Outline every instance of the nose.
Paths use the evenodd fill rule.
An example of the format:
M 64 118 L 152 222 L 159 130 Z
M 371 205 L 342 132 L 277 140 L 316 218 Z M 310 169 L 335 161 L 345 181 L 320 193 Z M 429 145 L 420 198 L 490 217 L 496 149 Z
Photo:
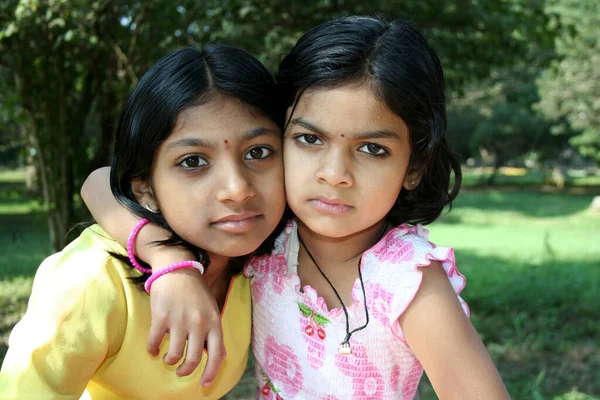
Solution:
M 326 183 L 332 186 L 341 186 L 348 187 L 353 185 L 353 177 L 349 165 L 351 162 L 342 149 L 331 149 L 322 157 L 321 164 L 317 172 L 317 180 L 322 183 Z
M 255 197 L 255 191 L 249 179 L 249 177 L 245 176 L 245 171 L 239 166 L 232 163 L 231 164 L 220 166 L 219 183 L 220 186 L 217 193 L 217 200 L 226 203 L 243 203 Z

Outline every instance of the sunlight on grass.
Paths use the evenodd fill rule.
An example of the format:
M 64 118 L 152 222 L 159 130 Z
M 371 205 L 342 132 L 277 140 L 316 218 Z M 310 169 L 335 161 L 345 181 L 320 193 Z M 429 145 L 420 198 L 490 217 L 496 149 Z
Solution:
M 27 174 L 26 169 L 19 169 L 15 170 L 0 170 L 0 182 L 7 182 L 5 183 L 15 182 L 20 183 L 25 182 Z

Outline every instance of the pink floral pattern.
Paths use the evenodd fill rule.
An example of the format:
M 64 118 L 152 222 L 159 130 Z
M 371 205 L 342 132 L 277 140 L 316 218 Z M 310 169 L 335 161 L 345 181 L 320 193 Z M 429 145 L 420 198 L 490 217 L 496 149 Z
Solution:
M 351 339 L 352 354 L 348 355 L 336 354 L 335 358 L 335 362 L 342 374 L 352 379 L 353 399 L 360 400 L 378 400 L 383 398 L 384 390 L 384 380 L 375 365 L 368 360 L 367 352 L 364 346 Z
M 415 359 L 413 364 L 410 370 L 405 378 L 402 386 L 402 390 L 403 398 L 412 398 L 417 391 L 419 382 L 423 371 L 422 367 L 418 360 Z
M 384 239 L 383 245 L 380 244 L 380 249 L 374 252 L 375 257 L 381 262 L 396 263 L 409 261 L 414 257 L 415 251 L 413 243 L 396 239 L 394 235 L 387 235 Z
M 387 326 L 390 324 L 389 318 L 390 314 L 391 302 L 393 298 L 393 294 L 385 289 L 381 284 L 367 284 L 367 292 L 371 294 L 368 296 L 367 301 L 370 317 L 377 319 L 384 325 Z
M 299 392 L 303 384 L 303 377 L 300 364 L 294 351 L 291 347 L 284 345 L 279 345 L 273 337 L 268 337 L 265 343 L 264 354 L 264 359 L 266 362 L 264 366 L 266 375 L 272 380 L 279 382 L 283 387 L 281 388 L 287 396 L 293 396 Z
M 312 287 L 302 284 L 294 268 L 300 246 L 294 233 L 297 226 L 292 221 L 276 242 L 274 255 L 254 259 L 247 265 L 247 276 L 252 276 L 253 306 L 253 349 L 255 354 L 258 385 L 257 398 L 278 400 L 284 398 L 335 400 L 347 399 L 368 400 L 413 399 L 423 370 L 404 338 L 398 318 L 407 309 L 418 290 L 423 275 L 418 266 L 427 267 L 434 259 L 441 263 L 455 292 L 459 295 L 466 281 L 454 264 L 454 254 L 451 248 L 437 247 L 427 240 L 427 231 L 422 228 L 404 225 L 392 230 L 376 245 L 364 253 L 362 269 L 370 321 L 366 329 L 355 332 L 351 338 L 352 354 L 347 355 L 339 354 L 338 349 L 346 331 L 346 319 L 341 309 L 328 310 L 324 300 Z M 360 284 L 355 284 L 352 290 L 353 304 L 347 307 L 351 329 L 360 325 L 364 319 L 364 306 Z M 458 297 L 467 314 L 467 304 Z
M 393 391 L 398 391 L 400 382 L 400 378 L 401 374 L 400 368 L 398 365 L 394 365 L 394 366 L 391 373 L 390 380 L 390 385 Z
M 253 260 L 252 265 L 255 273 L 257 277 L 253 280 L 252 293 L 256 301 L 260 301 L 262 298 L 265 290 L 271 290 L 280 295 L 284 289 L 283 282 L 283 273 L 277 273 L 277 271 L 284 271 L 286 266 L 286 260 L 284 256 L 280 254 L 258 257 Z

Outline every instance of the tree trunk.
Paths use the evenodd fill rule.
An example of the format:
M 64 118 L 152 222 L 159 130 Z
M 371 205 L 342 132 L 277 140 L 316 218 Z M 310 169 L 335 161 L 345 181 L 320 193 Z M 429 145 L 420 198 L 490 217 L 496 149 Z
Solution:
M 491 174 L 487 177 L 486 181 L 486 185 L 494 185 L 497 177 L 499 168 L 503 165 L 503 160 L 500 156 L 496 155 L 492 166 L 492 170 Z

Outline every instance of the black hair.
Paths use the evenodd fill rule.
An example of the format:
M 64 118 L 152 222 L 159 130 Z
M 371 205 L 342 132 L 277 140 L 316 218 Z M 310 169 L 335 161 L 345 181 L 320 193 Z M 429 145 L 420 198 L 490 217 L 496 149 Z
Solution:
M 445 104 L 445 87 L 442 67 L 436 54 L 412 23 L 399 20 L 388 22 L 375 18 L 363 16 L 352 16 L 337 19 L 322 24 L 305 33 L 281 62 L 276 79 L 282 105 L 293 110 L 306 90 L 336 88 L 349 84 L 364 84 L 373 90 L 374 95 L 406 123 L 410 134 L 411 156 L 409 168 L 423 168 L 424 176 L 417 188 L 409 191 L 403 188 L 395 204 L 387 215 L 387 220 L 395 225 L 407 222 L 429 224 L 439 216 L 445 206 L 450 205 L 459 192 L 462 175 L 457 155 L 452 152 L 446 140 L 447 118 Z M 451 177 L 454 171 L 454 181 L 451 189 Z
M 206 45 L 200 50 L 189 47 L 173 51 L 162 58 L 146 72 L 130 96 L 122 113 L 118 125 L 110 178 L 111 189 L 116 199 L 133 213 L 172 232 L 170 239 L 159 243 L 179 246 L 191 250 L 207 268 L 210 262 L 207 253 L 180 238 L 171 228 L 162 215 L 150 211 L 138 204 L 131 187 L 131 180 L 137 178 L 149 181 L 157 147 L 172 133 L 179 115 L 186 109 L 207 103 L 219 95 L 231 96 L 242 101 L 252 109 L 266 116 L 281 126 L 283 113 L 277 99 L 275 82 L 271 74 L 255 57 L 240 49 L 219 45 Z M 281 222 L 277 229 L 252 255 L 271 252 L 274 239 L 283 226 Z M 240 271 L 251 255 L 229 259 L 229 271 L 232 275 Z M 132 280 L 141 285 L 149 275 L 145 274 Z

